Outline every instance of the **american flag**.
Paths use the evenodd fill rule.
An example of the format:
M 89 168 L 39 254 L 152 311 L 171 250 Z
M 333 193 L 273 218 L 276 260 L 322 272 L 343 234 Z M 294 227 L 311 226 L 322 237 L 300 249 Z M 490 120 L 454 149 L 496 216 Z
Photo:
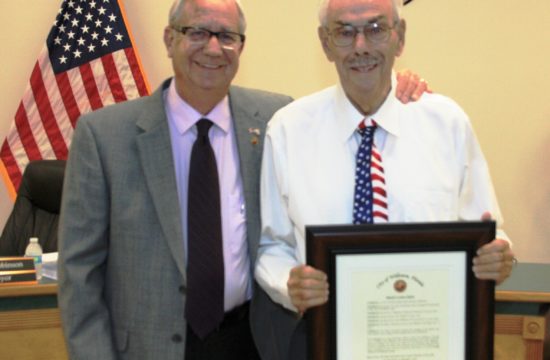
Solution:
M 143 96 L 149 93 L 148 86 L 141 70 L 137 54 L 133 47 L 129 30 L 125 23 L 124 14 L 118 0 L 64 0 L 42 50 L 32 71 L 29 82 L 15 115 L 14 121 L 1 148 L 0 153 L 2 171 L 11 194 L 15 193 L 19 186 L 22 174 L 29 161 L 44 159 L 66 159 L 76 121 L 80 115 L 107 105 Z

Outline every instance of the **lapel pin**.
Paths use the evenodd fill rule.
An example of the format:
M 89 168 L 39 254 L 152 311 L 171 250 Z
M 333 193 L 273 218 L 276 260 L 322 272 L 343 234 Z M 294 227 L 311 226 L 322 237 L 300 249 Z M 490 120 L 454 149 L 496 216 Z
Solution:
M 249 128 L 248 130 L 249 134 L 253 135 L 251 138 L 251 144 L 253 145 L 257 145 L 259 141 L 259 136 L 261 133 L 260 129 L 258 128 Z

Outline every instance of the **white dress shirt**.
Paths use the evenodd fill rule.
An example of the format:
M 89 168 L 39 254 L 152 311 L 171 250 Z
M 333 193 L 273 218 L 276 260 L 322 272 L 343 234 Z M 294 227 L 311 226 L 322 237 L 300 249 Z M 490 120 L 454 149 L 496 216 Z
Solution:
M 262 233 L 255 273 L 255 277 L 273 300 L 289 309 L 295 310 L 289 298 L 286 284 L 292 268 L 305 262 L 305 225 L 352 224 L 355 165 L 355 157 L 361 136 L 355 130 L 364 117 L 351 103 L 340 86 L 334 86 L 294 102 L 277 112 L 269 123 L 265 143 L 261 180 Z M 502 218 L 495 196 L 487 165 L 467 116 L 459 106 L 449 98 L 434 94 L 424 94 L 419 101 L 403 105 L 391 94 L 372 117 L 378 124 L 374 141 L 382 156 L 386 180 L 389 222 L 427 222 L 463 220 L 480 220 L 483 213 L 488 210 L 500 224 Z M 506 238 L 502 232 L 499 237 Z
M 197 136 L 196 122 L 202 118 L 207 118 L 214 123 L 209 132 L 209 138 L 216 158 L 220 187 L 220 196 L 222 223 L 223 253 L 225 274 L 224 293 L 224 309 L 228 311 L 250 299 L 252 292 L 248 246 L 246 239 L 246 222 L 244 196 L 240 168 L 239 157 L 229 103 L 227 95 L 208 115 L 202 115 L 185 102 L 177 93 L 174 80 L 165 92 L 165 104 L 169 125 L 177 183 L 185 252 L 187 256 L 187 201 L 189 169 L 191 150 Z

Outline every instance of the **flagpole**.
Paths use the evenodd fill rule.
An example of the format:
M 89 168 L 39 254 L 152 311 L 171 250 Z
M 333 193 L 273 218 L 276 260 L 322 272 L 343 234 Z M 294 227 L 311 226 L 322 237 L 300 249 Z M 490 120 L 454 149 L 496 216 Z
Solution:
M 1 176 L 6 188 L 8 195 L 13 202 L 14 202 L 17 194 L 16 193 L 15 189 L 6 169 L 3 162 L 0 161 L 0 176 Z

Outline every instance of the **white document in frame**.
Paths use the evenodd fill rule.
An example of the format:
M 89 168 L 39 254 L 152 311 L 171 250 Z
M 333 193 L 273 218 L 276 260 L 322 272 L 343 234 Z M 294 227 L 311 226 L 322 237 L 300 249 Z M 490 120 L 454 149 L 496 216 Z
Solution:
M 337 359 L 399 360 L 404 359 L 427 360 L 465 360 L 466 254 L 463 250 L 451 252 L 420 252 L 369 254 L 340 254 L 336 256 L 336 297 Z

